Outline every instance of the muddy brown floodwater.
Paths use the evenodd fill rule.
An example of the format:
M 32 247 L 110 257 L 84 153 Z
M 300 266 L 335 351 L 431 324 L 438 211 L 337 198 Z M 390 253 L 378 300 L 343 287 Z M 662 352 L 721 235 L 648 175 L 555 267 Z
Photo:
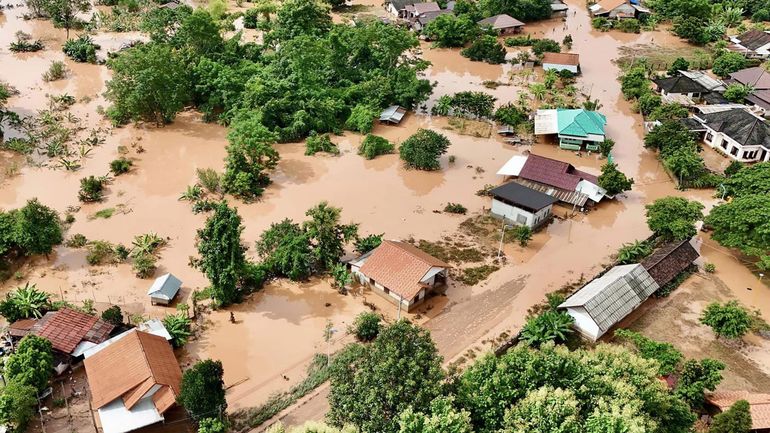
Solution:
M 196 168 L 223 169 L 227 129 L 203 122 L 197 113 L 184 113 L 163 129 L 139 124 L 113 130 L 97 113 L 97 107 L 107 105 L 101 94 L 110 75 L 105 66 L 76 64 L 64 58 L 60 48 L 65 35 L 47 22 L 21 20 L 22 7 L 0 15 L 0 78 L 21 91 L 8 102 L 11 109 L 27 115 L 47 106 L 46 94 L 69 93 L 78 99 L 72 110 L 88 128 L 103 127 L 109 131 L 104 144 L 96 148 L 76 173 L 24 164 L 21 158 L 0 152 L 0 208 L 12 209 L 35 197 L 63 213 L 69 206 L 81 206 L 67 234 L 81 233 L 88 238 L 128 244 L 135 235 L 153 231 L 170 240 L 161 252 L 158 274 L 171 271 L 184 282 L 181 300 L 188 303 L 191 290 L 207 286 L 205 276 L 188 266 L 189 256 L 195 256 L 195 234 L 206 218 L 191 212 L 189 203 L 177 200 L 187 186 L 196 182 Z M 445 296 L 431 300 L 432 309 L 420 319 L 431 331 L 441 351 L 449 361 L 484 340 L 521 326 L 528 308 L 565 283 L 594 275 L 623 243 L 648 236 L 643 206 L 657 198 L 673 195 L 696 199 L 710 207 L 717 203 L 711 191 L 677 191 L 653 153 L 643 149 L 641 118 L 622 97 L 613 60 L 625 43 L 680 45 L 684 43 L 664 32 L 646 32 L 639 35 L 594 32 L 581 0 L 570 0 L 572 12 L 566 22 L 552 20 L 527 26 L 527 33 L 560 41 L 567 32 L 573 36 L 573 52 L 581 53 L 582 74 L 577 86 L 600 102 L 608 121 L 608 135 L 618 142 L 612 155 L 622 170 L 636 179 L 635 190 L 615 201 L 604 203 L 588 214 L 557 220 L 536 236 L 526 251 L 506 245 L 508 264 L 475 288 L 453 283 Z M 438 172 L 406 171 L 395 154 L 367 161 L 355 154 L 362 137 L 349 133 L 333 139 L 342 150 L 341 156 L 305 156 L 303 143 L 277 145 L 282 158 L 261 201 L 248 204 L 231 199 L 244 220 L 243 240 L 253 254 L 254 241 L 269 224 L 287 217 L 302 221 L 306 210 L 324 199 L 343 209 L 343 221 L 359 222 L 362 234 L 384 233 L 387 238 L 436 240 L 455 234 L 463 217 L 435 212 L 450 202 L 463 203 L 471 214 L 484 213 L 490 202 L 474 193 L 485 185 L 502 181 L 494 174 L 511 156 L 529 151 L 571 162 L 581 169 L 598 173 L 603 161 L 594 155 L 579 156 L 544 143 L 514 148 L 495 137 L 479 138 L 458 134 L 445 119 L 410 113 L 399 127 L 377 126 L 374 133 L 399 143 L 421 127 L 441 130 L 453 142 Z M 223 360 L 231 408 L 258 404 L 271 393 L 297 382 L 313 354 L 326 351 L 321 332 L 327 320 L 342 331 L 364 307 L 362 297 L 338 295 L 324 279 L 301 284 L 278 280 L 233 309 L 238 323 L 229 324 L 229 310 L 208 314 L 200 337 L 179 354 L 185 364 L 207 356 Z M 28 281 L 74 303 L 92 298 L 100 310 L 115 302 L 133 314 L 160 317 L 174 309 L 150 305 L 145 292 L 151 281 L 134 278 L 129 265 L 88 266 L 84 251 L 61 246 L 48 258 L 36 258 L 0 287 L 2 294 Z M 434 49 L 422 43 L 422 55 L 433 63 L 426 76 L 438 84 L 428 106 L 439 96 L 463 90 L 484 90 L 494 95 L 500 104 L 517 99 L 522 82 L 510 79 L 512 67 L 471 62 L 459 55 L 459 50 Z M 733 254 L 700 235 L 698 243 L 706 261 L 717 264 L 718 276 L 733 295 L 770 319 L 769 291 Z M 113 180 L 102 203 L 81 205 L 76 201 L 80 177 L 104 174 L 122 149 L 135 162 L 132 171 Z M 6 49 L 18 29 L 44 40 L 46 50 L 31 54 L 13 54 Z M 65 60 L 71 72 L 65 80 L 46 84 L 40 77 L 52 60 Z M 381 311 L 393 318 L 395 308 L 369 295 Z M 92 218 L 99 209 L 118 209 L 110 219 Z M 505 84 L 489 90 L 483 85 L 490 80 Z M 340 331 L 331 348 L 345 342 Z M 570 210 L 558 207 L 557 214 L 564 216 Z M 99 40 L 118 37 L 102 33 Z

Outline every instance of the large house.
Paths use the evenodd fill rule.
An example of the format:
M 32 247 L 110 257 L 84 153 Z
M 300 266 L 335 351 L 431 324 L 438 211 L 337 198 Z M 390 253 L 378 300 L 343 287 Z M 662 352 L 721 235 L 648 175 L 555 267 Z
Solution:
M 356 259 L 350 262 L 351 270 L 360 283 L 370 287 L 385 298 L 407 311 L 424 302 L 429 293 L 446 285 L 448 270 L 451 266 L 408 243 L 398 241 L 384 240 L 380 246 Z
M 637 264 L 615 266 L 602 276 L 590 282 L 562 303 L 558 308 L 564 308 L 573 319 L 575 328 L 586 338 L 591 341 L 596 341 L 611 328 L 632 312 L 655 292 L 660 287 L 642 265 Z
M 678 71 L 676 75 L 668 77 L 653 80 L 655 88 L 666 102 L 677 103 L 687 106 L 692 106 L 698 104 L 721 104 L 727 102 L 721 94 L 725 89 L 724 83 L 712 77 L 701 71 Z
M 517 183 L 547 194 L 566 204 L 582 208 L 589 204 L 597 203 L 607 196 L 606 191 L 599 186 L 598 177 L 594 175 L 577 169 L 568 163 L 533 154 L 527 155 L 515 155 L 496 173 L 505 177 L 513 177 Z
M 744 109 L 738 108 L 704 114 L 698 114 L 694 117 L 701 122 L 705 130 L 704 142 L 712 148 L 717 150 L 734 160 L 742 162 L 770 161 L 770 127 L 764 119 L 757 116 Z
M 746 98 L 746 102 L 754 105 L 756 108 L 765 113 L 770 112 L 770 73 L 761 67 L 748 68 L 732 73 L 724 84 L 732 84 L 736 83 L 745 85 L 751 88 L 751 92 Z
M 770 394 L 764 393 L 751 393 L 747 391 L 721 391 L 705 395 L 706 404 L 710 409 L 714 409 L 718 413 L 723 412 L 727 410 L 739 400 L 744 400 L 748 402 L 750 406 L 751 422 L 751 428 L 749 431 L 755 433 L 770 433 Z
M 180 392 L 182 373 L 169 343 L 165 338 L 132 329 L 109 340 L 108 344 L 104 344 L 87 353 L 84 363 L 91 394 L 92 406 L 97 411 L 103 433 L 124 433 L 164 421 L 164 415 L 173 407 Z
M 478 21 L 478 25 L 483 28 L 490 28 L 500 35 L 509 35 L 521 32 L 524 27 L 524 23 L 506 14 L 500 14 L 483 19 Z
M 489 191 L 492 198 L 491 213 L 496 216 L 515 224 L 535 228 L 547 222 L 551 217 L 553 204 L 559 200 L 554 197 L 515 182 L 510 182 Z
M 759 30 L 750 30 L 742 34 L 730 37 L 732 44 L 729 48 L 733 51 L 739 52 L 751 58 L 767 59 L 770 54 L 770 32 Z
M 537 110 L 535 117 L 535 135 L 557 135 L 560 148 L 570 150 L 581 150 L 584 146 L 587 150 L 594 151 L 599 150 L 599 144 L 606 140 L 605 129 L 607 122 L 606 117 L 600 113 L 583 109 L 543 109 Z
M 580 67 L 579 54 L 573 53 L 554 53 L 548 52 L 543 54 L 542 66 L 545 71 L 552 70 L 559 72 L 566 70 L 574 74 L 580 73 Z

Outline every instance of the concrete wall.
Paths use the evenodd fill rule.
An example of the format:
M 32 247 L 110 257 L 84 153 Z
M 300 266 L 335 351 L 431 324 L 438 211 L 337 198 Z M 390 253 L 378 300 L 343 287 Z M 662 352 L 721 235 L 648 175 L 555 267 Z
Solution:
M 704 142 L 712 148 L 716 149 L 731 159 L 741 162 L 751 162 L 762 161 L 762 157 L 766 162 L 770 157 L 770 153 L 762 151 L 761 146 L 744 146 L 722 133 L 718 132 L 706 127 L 707 131 L 704 137 Z
M 545 71 L 552 70 L 552 69 L 557 71 L 564 70 L 568 70 L 574 74 L 578 74 L 579 68 L 576 64 L 575 66 L 571 65 L 564 65 L 549 63 L 543 63 L 543 68 Z
M 519 225 L 525 225 L 531 228 L 534 228 L 547 219 L 552 210 L 552 204 L 534 214 L 526 210 L 507 204 L 495 199 L 492 199 L 491 213 L 497 216 Z
M 598 326 L 583 307 L 571 307 L 567 308 L 567 312 L 575 321 L 574 326 L 583 336 L 592 341 L 596 341 L 602 334 Z

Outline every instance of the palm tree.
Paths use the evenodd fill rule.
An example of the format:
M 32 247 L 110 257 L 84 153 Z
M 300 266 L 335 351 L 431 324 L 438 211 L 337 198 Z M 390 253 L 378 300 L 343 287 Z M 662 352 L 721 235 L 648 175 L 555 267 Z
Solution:
M 145 255 L 150 255 L 154 253 L 156 249 L 165 244 L 165 240 L 155 233 L 149 233 L 136 236 L 132 242 L 133 247 L 131 253 L 131 257 L 137 257 Z

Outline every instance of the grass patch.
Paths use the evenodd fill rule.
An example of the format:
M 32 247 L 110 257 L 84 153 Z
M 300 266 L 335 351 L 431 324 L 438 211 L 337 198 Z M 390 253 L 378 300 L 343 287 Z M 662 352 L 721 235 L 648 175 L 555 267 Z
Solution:
M 493 273 L 500 269 L 495 265 L 484 265 L 480 266 L 467 268 L 462 270 L 457 279 L 466 285 L 473 286 L 486 279 Z
M 480 262 L 484 261 L 484 254 L 477 248 L 471 247 L 458 242 L 443 241 L 433 242 L 422 240 L 417 241 L 411 240 L 411 243 L 424 252 L 445 262 L 465 263 L 466 262 Z
M 696 48 L 689 46 L 675 48 L 673 47 L 662 47 L 654 44 L 648 45 L 641 45 L 637 44 L 619 48 L 620 57 L 616 61 L 621 68 L 625 68 L 631 65 L 641 57 L 646 58 L 649 64 L 656 70 L 667 70 L 672 63 L 679 57 L 686 59 L 690 64 L 690 69 L 710 69 L 712 65 L 712 54 L 710 49 Z
M 492 133 L 492 124 L 484 121 L 474 120 L 457 117 L 453 117 L 448 120 L 449 125 L 446 129 L 453 130 L 459 134 L 482 138 L 489 138 Z
M 93 214 L 93 215 L 92 219 L 101 218 L 105 219 L 109 219 L 115 213 L 116 209 L 111 207 L 112 208 L 107 208 L 100 210 Z

